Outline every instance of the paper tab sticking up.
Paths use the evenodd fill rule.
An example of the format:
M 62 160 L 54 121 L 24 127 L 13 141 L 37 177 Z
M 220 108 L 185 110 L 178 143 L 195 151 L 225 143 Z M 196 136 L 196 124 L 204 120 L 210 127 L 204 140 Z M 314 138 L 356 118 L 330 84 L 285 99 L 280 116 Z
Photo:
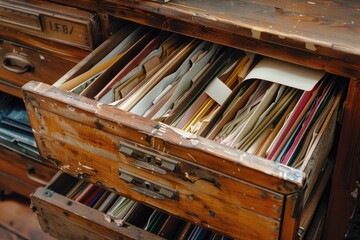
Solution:
M 216 78 L 212 80 L 205 90 L 205 93 L 209 96 L 220 105 L 222 105 L 232 92 L 230 88 L 223 83 L 219 78 Z
M 298 89 L 309 91 L 313 89 L 316 84 L 325 74 L 325 72 L 321 70 L 317 70 L 301 66 L 278 60 L 269 58 L 263 58 L 250 72 L 244 80 L 253 79 L 258 79 L 265 80 L 284 85 Z

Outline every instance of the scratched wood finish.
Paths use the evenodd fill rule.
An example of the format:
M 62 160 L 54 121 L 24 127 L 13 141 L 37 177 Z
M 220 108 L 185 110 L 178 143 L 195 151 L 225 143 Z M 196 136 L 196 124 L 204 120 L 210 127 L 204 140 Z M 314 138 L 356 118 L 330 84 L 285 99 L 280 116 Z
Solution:
M 302 212 L 301 205 L 302 193 L 293 193 L 295 194 L 288 195 L 286 199 L 286 203 L 284 211 L 283 222 L 281 234 L 281 239 L 297 239 L 298 230 L 299 226 L 300 223 L 299 218 L 301 215 L 301 210 Z
M 95 181 L 99 181 L 106 184 L 109 188 L 124 184 L 119 179 L 118 168 L 135 172 L 139 175 L 156 182 L 168 185 L 175 189 L 180 185 L 195 192 L 201 192 L 217 199 L 222 199 L 222 204 L 233 204 L 250 211 L 278 220 L 280 220 L 283 200 L 283 195 L 251 185 L 246 182 L 236 180 L 228 176 L 224 176 L 215 171 L 204 169 L 200 166 L 177 159 L 179 162 L 178 170 L 173 173 L 159 174 L 134 165 L 133 160 L 125 156 L 118 151 L 123 140 L 114 135 L 105 133 L 97 129 L 93 129 L 78 122 L 60 117 L 48 112 L 39 110 L 43 121 L 55 123 L 46 125 L 47 133 L 43 132 L 35 127 L 35 131 L 39 130 L 39 138 L 41 138 L 41 148 L 45 151 L 51 154 L 51 158 L 56 160 L 56 167 L 64 171 L 81 176 L 89 176 Z M 199 179 L 194 181 L 187 180 L 187 175 L 193 172 L 198 175 Z M 91 140 L 95 135 L 97 140 Z M 66 133 L 61 129 L 67 129 Z M 106 178 L 111 178 L 116 180 L 110 180 Z M 87 134 L 91 131 L 91 135 Z
M 357 17 L 356 8 L 356 3 L 348 3 L 344 1 L 309 2 L 287 1 L 222 1 L 221 3 L 210 0 L 205 6 L 203 1 L 175 1 L 165 4 L 153 3 L 149 1 L 104 1 L 100 3 L 93 1 L 83 1 L 81 6 L 108 12 L 112 15 L 140 23 L 216 42 L 295 63 L 319 69 L 323 69 L 329 72 L 346 76 L 359 76 L 359 66 L 355 64 L 359 61 L 359 47 L 357 43 L 359 38 L 358 23 L 350 19 Z M 78 118 L 94 128 L 102 128 L 110 133 L 117 134 L 117 126 L 124 122 L 109 120 L 108 114 L 121 119 L 125 114 L 111 114 L 112 110 L 95 108 L 92 114 L 87 100 L 72 96 L 66 96 L 70 99 L 65 104 L 73 108 L 72 99 L 80 99 L 87 104 L 81 104 L 87 111 L 80 111 L 74 108 L 78 114 Z M 295 237 L 299 223 L 294 214 L 301 194 L 294 193 L 285 201 L 285 209 L 282 227 L 282 238 L 287 239 L 291 236 Z M 159 146 L 169 146 L 168 142 L 164 144 L 163 139 L 150 138 Z M 143 122 L 136 121 L 124 125 L 135 129 L 135 125 Z M 244 179 L 250 178 L 250 172 L 245 169 Z M 121 134 L 131 136 L 131 131 L 125 130 Z M 287 195 L 299 188 L 290 187 Z M 266 177 L 260 175 L 260 181 L 266 181 Z M 185 154 L 179 153 L 178 157 L 186 158 Z M 274 191 L 273 182 L 267 184 Z M 174 134 L 169 132 L 170 139 L 174 138 Z M 343 124 L 348 124 L 353 121 L 346 120 Z M 150 131 L 154 129 L 149 126 L 145 130 Z M 131 115 L 124 118 L 132 121 Z M 232 166 L 226 162 L 226 169 Z M 348 98 L 354 103 L 356 98 Z M 346 147 L 340 145 L 341 149 L 346 150 Z M 325 12 L 324 8 L 332 8 Z M 228 4 L 233 4 L 229 10 Z M 38 98 L 44 100 L 50 100 L 47 98 Z M 344 158 L 339 164 L 344 164 Z M 270 175 L 267 179 L 273 181 Z M 231 11 L 237 15 L 230 15 Z M 171 146 L 174 150 L 181 150 Z M 357 158 L 353 156 L 350 161 Z M 287 186 L 280 190 L 288 189 Z M 103 116 L 100 120 L 97 116 Z M 190 143 L 187 147 L 193 147 Z M 249 183 L 254 183 L 254 179 Z M 240 8 L 241 4 L 245 5 Z M 59 93 L 54 90 L 50 91 Z
M 117 227 L 114 222 L 109 222 L 104 218 L 104 214 L 91 208 L 48 190 L 44 188 L 38 188 L 32 195 L 31 199 L 33 210 L 37 215 L 41 228 L 46 232 L 58 239 L 142 239 L 147 239 L 151 240 L 156 239 L 164 239 L 155 235 L 131 225 L 124 227 Z
M 88 0 L 80 2 L 82 7 L 92 9 L 97 9 L 118 17 L 154 27 L 168 30 L 238 48 L 302 65 L 325 70 L 329 72 L 345 76 L 359 76 L 360 68 L 356 63 L 360 61 L 360 28 L 358 23 L 360 3 L 352 1 L 271 1 L 252 1 L 248 0 L 234 1 L 227 0 L 223 1 L 211 0 L 204 1 L 196 0 L 175 0 L 165 4 L 148 1 L 133 1 L 129 0 L 121 1 L 92 1 Z
M 356 205 L 356 201 L 360 201 L 359 197 L 354 198 L 356 192 L 360 190 L 359 182 L 360 176 L 360 93 L 360 79 L 352 79 L 350 82 L 347 98 L 344 107 L 343 125 L 340 136 L 339 144 L 339 148 L 337 153 L 334 173 L 329 201 L 328 212 L 335 217 L 328 220 L 325 226 L 326 230 L 325 239 L 342 239 L 349 229 L 350 218 Z
M 76 62 L 71 62 L 58 57 L 53 56 L 45 52 L 39 51 L 35 49 L 27 48 L 21 45 L 18 45 L 12 42 L 0 40 L 0 62 L 2 63 L 8 61 L 7 65 L 14 70 L 18 70 L 17 63 L 13 62 L 14 57 L 18 57 L 27 61 L 34 67 L 22 73 L 17 73 L 12 70 L 7 69 L 3 66 L 0 67 L 0 72 L 1 80 L 6 83 L 0 85 L 0 90 L 7 90 L 8 87 L 20 93 L 21 87 L 31 79 L 44 82 L 51 84 L 57 80 L 76 64 Z M 20 70 L 23 70 L 24 66 Z
M 99 20 L 96 14 L 78 9 L 45 1 L 31 0 L 24 1 L 16 0 L 4 0 L 0 2 L 0 25 L 4 26 L 23 32 L 50 40 L 55 41 L 90 50 L 96 47 L 100 42 L 99 27 Z
M 100 183 L 106 187 L 142 202 L 146 203 L 203 226 L 227 233 L 231 236 L 245 236 L 249 238 L 263 238 L 267 236 L 277 237 L 279 229 L 279 223 L 282 207 L 282 197 L 253 185 L 235 181 L 231 181 L 217 174 L 220 185 L 219 190 L 205 181 L 195 182 L 200 185 L 194 188 L 192 184 L 177 179 L 170 181 L 171 177 L 164 178 L 137 168 L 121 164 L 121 157 L 118 151 L 119 145 L 119 140 L 117 136 L 105 132 L 104 127 L 101 131 L 94 126 L 88 126 L 84 123 L 91 121 L 94 116 L 88 113 L 80 113 L 78 108 L 73 105 L 71 107 L 59 102 L 44 98 L 35 104 L 50 106 L 57 112 L 63 112 L 71 108 L 74 112 L 73 117 L 78 120 L 68 119 L 58 115 L 48 109 L 44 110 L 42 106 L 36 107 L 37 116 L 32 115 L 31 121 L 39 121 L 48 123 L 41 126 L 39 122 L 33 125 L 41 153 L 45 158 L 56 163 L 57 167 L 64 171 L 80 177 L 88 177 L 89 182 Z M 118 169 L 122 167 L 149 180 L 166 186 L 171 189 L 176 189 L 179 193 L 179 200 L 157 200 L 129 189 L 132 185 L 119 179 Z M 133 130 L 128 130 L 124 127 L 121 131 L 140 140 L 144 135 Z M 194 159 L 199 163 L 201 157 L 194 154 L 189 149 L 188 154 L 194 155 Z M 240 173 L 245 172 L 243 168 L 239 163 Z M 250 196 L 239 197 L 244 193 Z M 220 193 L 212 191 L 221 191 L 222 197 L 219 197 Z M 28 93 L 26 99 L 32 98 Z M 234 221 L 240 224 L 233 225 Z M 216 162 L 215 158 L 212 164 Z
M 20 32 L 0 25 L 0 39 L 16 43 L 19 45 L 25 46 L 29 48 L 36 49 L 41 52 L 45 52 L 51 55 L 71 62 L 78 63 L 87 56 L 91 52 L 88 50 L 86 50 L 64 44 L 35 36 L 30 35 L 23 32 Z
M 41 155 L 46 159 L 51 160 L 51 152 L 43 151 L 41 139 L 38 137 L 42 130 L 52 133 L 46 130 L 47 124 L 51 126 L 55 124 L 50 122 L 42 120 L 41 115 L 36 115 L 36 111 L 43 111 L 51 116 L 56 117 L 56 115 L 63 119 L 70 119 L 82 124 L 83 126 L 93 130 L 97 129 L 138 143 L 156 149 L 166 149 L 165 153 L 168 153 L 176 157 L 189 161 L 247 182 L 262 186 L 267 189 L 286 194 L 298 191 L 303 185 L 303 176 L 301 172 L 295 169 L 274 163 L 255 156 L 238 151 L 238 150 L 226 147 L 209 140 L 182 132 L 158 123 L 133 114 L 116 109 L 109 106 L 101 105 L 95 101 L 51 86 L 46 84 L 35 82 L 31 82 L 23 87 L 25 104 L 27 109 L 32 126 L 35 130 L 35 137 L 39 146 Z M 89 132 L 84 138 L 91 144 L 96 141 Z M 64 135 L 67 130 L 57 126 L 56 130 L 61 130 Z M 155 131 L 160 127 L 164 128 L 160 131 Z M 109 144 L 100 142 L 105 146 Z M 161 135 L 161 131 L 167 133 Z M 212 152 L 207 150 L 212 148 Z

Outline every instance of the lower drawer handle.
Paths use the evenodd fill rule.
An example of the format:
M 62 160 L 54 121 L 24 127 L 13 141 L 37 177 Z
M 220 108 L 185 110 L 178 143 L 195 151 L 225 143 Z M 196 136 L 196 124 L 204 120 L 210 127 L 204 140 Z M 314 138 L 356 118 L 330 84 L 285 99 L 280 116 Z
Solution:
M 178 200 L 178 191 L 170 188 L 161 184 L 151 181 L 140 176 L 123 169 L 119 169 L 119 178 L 123 180 L 128 183 L 132 184 L 133 185 L 129 188 L 131 189 L 145 195 L 153 198 L 156 199 L 162 200 L 167 199 Z
M 147 196 L 151 197 L 155 199 L 164 200 L 165 198 L 165 196 L 151 190 L 146 189 L 141 187 L 136 186 L 132 186 L 131 189 Z
M 27 172 L 27 177 L 31 180 L 35 182 L 44 186 L 47 185 L 48 182 L 38 177 L 33 173 L 35 173 L 35 169 L 32 167 L 30 167 Z
M 21 55 L 12 53 L 7 53 L 9 54 L 6 54 L 2 64 L 3 67 L 8 70 L 15 73 L 20 74 L 33 71 L 34 68 L 32 63 L 25 57 Z

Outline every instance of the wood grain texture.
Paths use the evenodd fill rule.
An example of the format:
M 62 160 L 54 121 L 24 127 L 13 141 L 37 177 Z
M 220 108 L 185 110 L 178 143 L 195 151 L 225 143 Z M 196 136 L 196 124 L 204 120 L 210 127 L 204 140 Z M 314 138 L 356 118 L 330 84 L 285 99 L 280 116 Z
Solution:
M 43 188 L 38 188 L 33 194 L 31 198 L 33 209 L 36 213 L 40 224 L 43 230 L 58 239 L 147 239 L 151 240 L 156 239 L 164 239 L 160 237 L 136 227 L 128 224 L 122 227 L 116 226 L 115 222 L 108 222 L 105 218 L 104 214 L 87 206 L 69 199 L 65 197 Z
M 0 79 L 0 91 L 1 91 L 14 96 L 20 98 L 24 97 L 23 96 L 22 92 L 20 87 L 9 83 Z
M 0 165 L 1 167 L 0 172 L 2 172 L 12 176 L 20 180 L 28 183 L 35 186 L 43 186 L 42 182 L 47 182 L 51 180 L 51 179 L 57 171 L 57 170 L 46 165 L 28 158 L 5 148 L 0 147 Z M 35 180 L 39 179 L 39 181 Z
M 27 198 L 29 198 L 30 194 L 35 190 L 37 186 L 21 180 L 17 178 L 2 172 L 0 172 L 0 191 L 4 191 L 5 194 L 17 193 Z
M 3 62 L 7 59 L 11 62 L 13 60 L 9 60 L 12 56 L 20 57 L 30 62 L 34 69 L 32 69 L 20 74 L 7 69 L 3 66 L 0 67 L 0 72 L 1 80 L 5 81 L 10 84 L 16 86 L 20 88 L 31 79 L 34 80 L 46 82 L 50 84 L 54 83 L 59 78 L 64 74 L 72 67 L 77 63 L 72 62 L 56 57 L 44 52 L 18 45 L 12 42 L 4 41 L 0 41 L 0 61 Z M 10 67 L 18 69 L 16 63 L 9 63 Z
M 289 195 L 286 197 L 284 213 L 282 226 L 281 231 L 281 235 L 280 239 L 297 239 L 297 236 L 299 227 L 301 211 L 302 200 L 303 196 L 299 193 L 296 193 Z
M 47 39 L 40 38 L 36 36 L 32 36 L 25 33 L 21 32 L 1 26 L 0 27 L 0 39 L 8 41 L 15 42 L 20 45 L 26 46 L 30 48 L 36 49 L 39 51 L 46 52 L 51 55 L 67 60 L 71 62 L 77 63 L 87 56 L 91 52 L 88 50 L 80 49 L 75 47 L 60 43 L 47 40 Z
M 62 117 L 58 117 L 52 113 L 38 108 L 37 112 L 43 122 L 47 122 L 43 129 L 33 127 L 37 135 L 42 155 L 49 160 L 55 162 L 58 168 L 79 177 L 83 177 L 94 183 L 99 183 L 103 186 L 109 188 L 126 196 L 151 205 L 180 217 L 218 231 L 227 233 L 232 237 L 240 236 L 261 239 L 267 236 L 277 237 L 282 206 L 282 197 L 265 190 L 257 189 L 258 187 L 234 181 L 230 181 L 219 175 L 220 189 L 204 181 L 197 182 L 201 187 L 193 188 L 193 184 L 182 180 L 161 177 L 145 172 L 141 169 L 131 167 L 121 163 L 121 157 L 118 151 L 118 138 L 110 134 L 106 134 L 102 131 Z M 128 184 L 119 178 L 118 168 L 125 168 L 138 175 L 172 189 L 176 189 L 179 193 L 179 200 L 157 200 L 134 191 L 130 188 L 133 184 Z M 48 99 L 47 103 L 54 106 Z
M 302 65 L 325 70 L 332 73 L 347 76 L 356 76 L 360 74 L 360 67 L 355 63 L 359 61 L 360 47 L 359 43 L 360 33 L 358 20 L 360 4 L 356 2 L 340 1 L 323 1 L 319 2 L 301 1 L 252 1 L 248 0 L 234 1 L 227 0 L 223 1 L 211 0 L 206 1 L 176 0 L 166 4 L 157 3 L 149 1 L 128 1 L 86 1 L 81 4 L 85 8 L 101 10 L 117 17 L 147 25 L 234 47 Z
M 44 84 L 33 82 L 24 86 L 25 102 L 30 118 L 33 127 L 35 128 L 37 142 L 40 147 L 41 156 L 48 159 L 52 156 L 41 148 L 42 144 L 40 139 L 37 136 L 42 130 L 46 130 L 46 124 L 52 124 L 49 122 L 45 123 L 41 118 L 41 114 L 38 115 L 34 112 L 43 109 L 51 114 L 55 114 L 76 121 L 92 128 L 100 130 L 156 149 L 160 149 L 164 152 L 174 156 L 200 165 L 214 170 L 235 178 L 264 187 L 265 188 L 282 193 L 289 193 L 294 192 L 301 188 L 303 181 L 301 172 L 297 170 L 271 162 L 249 154 L 244 153 L 234 149 L 228 148 L 203 138 L 185 134 L 184 132 L 179 132 L 162 124 L 125 112 L 106 106 L 99 105 L 96 101 L 60 90 L 54 87 Z M 91 141 L 97 141 L 91 135 L 83 136 L 91 145 Z M 101 144 L 106 145 L 105 141 Z
M 0 3 L 0 12 L 1 14 L 0 25 L 4 26 L 39 37 L 85 49 L 91 50 L 99 44 L 101 35 L 97 34 L 99 27 L 98 17 L 93 13 L 74 8 L 52 3 L 47 1 L 27 0 L 29 1 L 5 0 Z
M 328 211 L 331 215 L 337 217 L 328 218 L 325 227 L 326 234 L 324 238 L 331 239 L 342 239 L 348 230 L 351 216 L 354 210 L 356 201 L 360 201 L 352 196 L 359 187 L 358 183 L 360 178 L 360 96 L 360 80 L 356 79 L 352 79 L 350 82 L 346 101 L 344 105 L 344 113 L 342 123 L 342 127 L 340 135 L 339 146 L 337 154 L 333 179 L 331 189 Z

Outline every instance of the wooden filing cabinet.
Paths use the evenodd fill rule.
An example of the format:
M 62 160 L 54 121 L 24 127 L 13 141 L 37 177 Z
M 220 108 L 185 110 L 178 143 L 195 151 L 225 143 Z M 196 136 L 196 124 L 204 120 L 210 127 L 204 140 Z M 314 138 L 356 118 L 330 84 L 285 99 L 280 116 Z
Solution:
M 101 25 L 98 15 L 94 12 L 87 11 L 43 1 L 1 1 L 0 6 L 0 91 L 22 98 L 21 87 L 29 81 L 34 80 L 52 84 L 91 52 L 103 39 L 105 35 L 100 32 Z M 53 168 L 45 163 L 37 156 L 30 155 L 20 149 L 15 149 L 11 146 L 2 146 L 0 148 L 0 189 L 6 193 L 16 192 L 28 197 L 35 188 L 46 184 L 56 172 Z
M 332 236 L 338 239 L 346 233 L 346 220 L 340 228 L 334 229 L 337 219 L 331 216 L 336 212 L 334 204 L 344 203 L 349 208 L 342 213 L 343 220 L 349 218 L 354 205 L 350 192 L 355 190 L 356 170 L 359 147 L 359 106 L 357 102 L 359 94 L 359 67 L 355 64 L 359 59 L 357 23 L 350 18 L 356 15 L 357 3 L 334 2 L 339 11 L 331 8 L 332 2 L 289 2 L 285 3 L 254 1 L 225 2 L 221 4 L 215 1 L 183 1 L 162 4 L 145 1 L 135 2 L 129 1 L 96 3 L 97 8 L 119 18 L 203 39 L 317 69 L 321 69 L 350 79 L 338 78 L 342 83 L 345 94 L 341 95 L 341 90 L 303 168 L 299 170 L 270 162 L 255 156 L 225 147 L 208 140 L 135 115 L 100 104 L 94 100 L 58 89 L 59 85 L 89 68 L 116 45 L 116 37 L 110 38 L 52 86 L 41 83 L 32 82 L 24 86 L 24 98 L 42 157 L 51 162 L 59 169 L 155 207 L 231 237 L 243 239 L 297 239 L 299 225 L 306 227 L 313 210 L 310 206 L 315 206 L 332 170 L 332 163 L 326 164 L 328 159 L 335 159 L 335 164 L 324 238 Z M 64 207 L 53 195 L 39 199 L 37 191 L 34 196 L 40 220 L 45 217 L 46 208 L 52 208 L 51 204 Z M 129 151 L 148 155 L 159 160 L 158 165 L 147 168 L 139 167 Z M 84 224 L 86 220 L 74 219 L 66 207 L 62 222 L 76 221 L 78 226 Z M 333 140 L 337 121 L 340 125 L 340 139 Z M 54 223 L 49 223 L 45 226 L 54 236 L 63 237 L 58 231 L 49 230 Z M 343 186 L 345 172 L 351 173 Z M 113 234 L 120 238 L 123 228 Z M 140 188 L 148 184 L 152 192 Z M 159 167 L 166 170 L 160 173 L 153 169 Z M 95 2 L 86 1 L 83 8 Z M 323 8 L 329 8 L 328 14 L 324 15 Z M 338 151 L 329 155 L 331 148 Z M 337 28 L 336 37 L 331 33 Z M 343 19 L 342 25 L 337 20 Z

